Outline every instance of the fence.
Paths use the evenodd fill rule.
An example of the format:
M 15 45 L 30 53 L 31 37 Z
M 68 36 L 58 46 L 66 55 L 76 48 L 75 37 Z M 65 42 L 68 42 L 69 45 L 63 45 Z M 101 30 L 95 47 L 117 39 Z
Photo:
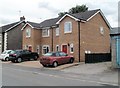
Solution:
M 111 53 L 93 53 L 91 54 L 85 54 L 85 63 L 93 63 L 102 62 L 111 61 Z

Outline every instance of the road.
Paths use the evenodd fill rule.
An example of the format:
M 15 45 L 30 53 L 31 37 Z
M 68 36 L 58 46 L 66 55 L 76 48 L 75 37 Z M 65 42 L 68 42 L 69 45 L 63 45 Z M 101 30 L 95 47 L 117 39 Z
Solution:
M 5 86 L 106 86 L 102 84 L 105 84 L 100 82 L 95 81 L 82 79 L 82 76 L 81 78 L 76 76 L 71 73 L 67 73 L 60 71 L 50 70 L 42 68 L 32 68 L 20 66 L 17 66 L 10 63 L 9 64 L 3 63 L 2 66 L 2 85 Z M 93 79 L 92 77 L 91 79 Z

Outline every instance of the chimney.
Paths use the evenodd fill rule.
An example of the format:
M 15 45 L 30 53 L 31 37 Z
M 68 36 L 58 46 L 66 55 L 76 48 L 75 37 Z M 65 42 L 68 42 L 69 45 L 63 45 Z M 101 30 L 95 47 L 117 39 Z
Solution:
M 25 17 L 23 16 L 24 17 L 20 17 L 20 21 L 25 21 Z

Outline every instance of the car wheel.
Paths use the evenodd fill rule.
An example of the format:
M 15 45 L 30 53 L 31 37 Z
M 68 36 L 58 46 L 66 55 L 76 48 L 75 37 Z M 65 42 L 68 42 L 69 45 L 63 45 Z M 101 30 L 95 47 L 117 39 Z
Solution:
M 9 58 L 7 57 L 6 56 L 5 61 L 9 61 Z
M 18 63 L 22 62 L 22 58 L 19 57 L 17 60 Z
M 73 63 L 74 62 L 74 58 L 70 58 L 70 61 L 68 62 Z
M 56 67 L 58 66 L 58 64 L 55 60 L 55 62 L 53 62 L 53 66 Z

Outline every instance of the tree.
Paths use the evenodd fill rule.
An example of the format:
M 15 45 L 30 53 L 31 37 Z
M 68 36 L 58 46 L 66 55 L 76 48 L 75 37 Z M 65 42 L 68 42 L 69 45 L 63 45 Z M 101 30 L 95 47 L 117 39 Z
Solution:
M 69 12 L 61 12 L 57 14 L 60 16 L 61 17 L 68 13 Z
M 57 15 L 61 16 L 65 15 L 67 13 L 71 13 L 72 14 L 82 12 L 84 12 L 88 10 L 88 7 L 87 6 L 83 4 L 84 5 L 79 6 L 81 5 L 76 5 L 76 7 L 72 7 L 71 10 L 70 8 L 68 12 L 61 12 Z
M 81 5 L 76 5 L 76 7 L 72 7 L 69 11 L 69 13 L 74 14 L 75 13 L 84 12 L 88 10 L 88 7 L 85 5 L 83 5 L 79 6 Z

